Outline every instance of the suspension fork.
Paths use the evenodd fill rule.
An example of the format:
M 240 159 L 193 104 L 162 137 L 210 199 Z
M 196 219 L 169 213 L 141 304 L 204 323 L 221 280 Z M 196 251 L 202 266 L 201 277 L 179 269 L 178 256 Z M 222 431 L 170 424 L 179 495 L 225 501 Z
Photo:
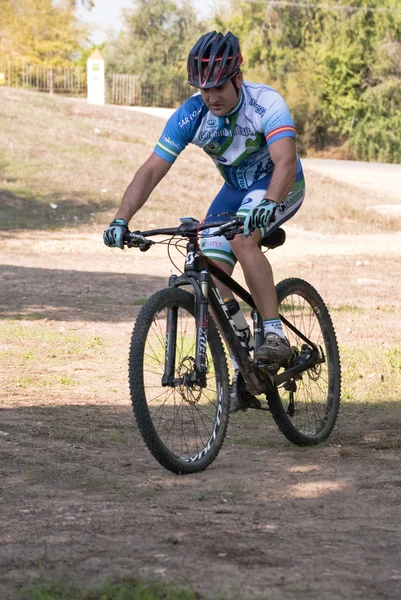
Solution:
M 165 386 L 172 385 L 174 377 L 175 369 L 176 349 L 177 331 L 178 309 L 177 305 L 172 307 L 168 307 L 167 312 L 166 334 L 165 353 L 165 364 L 164 373 L 162 377 L 162 385 Z
M 193 377 L 190 382 L 205 387 L 206 385 L 207 362 L 206 358 L 207 346 L 208 322 L 208 300 L 207 296 L 208 288 L 208 275 L 207 271 L 202 271 L 194 276 L 183 275 L 179 277 L 172 275 L 169 280 L 169 287 L 177 287 L 191 283 L 195 293 L 196 346 L 195 355 L 195 372 Z M 177 337 L 178 307 L 173 306 L 167 309 L 166 337 L 165 354 L 165 364 L 164 373 L 162 377 L 162 385 L 165 386 L 185 383 L 174 377 L 175 372 Z

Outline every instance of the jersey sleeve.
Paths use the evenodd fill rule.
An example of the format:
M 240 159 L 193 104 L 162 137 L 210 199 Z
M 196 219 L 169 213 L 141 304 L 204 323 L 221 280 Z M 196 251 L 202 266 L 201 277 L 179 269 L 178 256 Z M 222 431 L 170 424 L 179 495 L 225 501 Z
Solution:
M 164 130 L 155 147 L 154 152 L 162 158 L 173 164 L 180 154 L 193 139 L 198 128 L 201 118 L 201 114 L 204 109 L 204 104 L 200 94 L 196 94 L 185 102 L 181 107 L 177 109 L 169 119 Z
M 280 94 L 277 91 L 270 100 L 268 108 L 262 118 L 262 128 L 268 145 L 284 137 L 289 137 L 296 138 L 295 127 L 288 106 Z

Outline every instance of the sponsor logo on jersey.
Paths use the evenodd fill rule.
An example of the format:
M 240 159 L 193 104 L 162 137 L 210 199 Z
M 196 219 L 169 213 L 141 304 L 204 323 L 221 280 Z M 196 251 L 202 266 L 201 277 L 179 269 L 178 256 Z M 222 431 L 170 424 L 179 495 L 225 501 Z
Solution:
M 211 119 L 207 121 L 207 125 L 210 127 L 212 127 L 216 125 L 216 121 L 215 119 Z
M 199 136 L 199 140 L 202 141 L 213 139 L 220 137 L 232 137 L 233 134 L 232 131 L 226 128 L 224 128 L 220 130 L 208 131 L 204 131 L 200 132 Z
M 248 137 L 251 136 L 255 135 L 253 131 L 248 127 L 244 127 L 238 124 L 236 124 L 234 130 L 234 134 L 235 134 Z
M 256 113 L 263 117 L 265 114 L 267 110 L 266 108 L 258 104 L 254 98 L 252 98 L 250 102 L 250 106 L 253 106 Z
M 221 146 L 219 143 L 215 142 L 211 142 L 205 146 L 204 149 L 207 153 L 214 153 L 212 154 L 219 152 L 221 148 Z
M 180 128 L 182 128 L 189 124 L 195 119 L 196 119 L 199 114 L 201 113 L 202 109 L 200 109 L 194 111 L 187 116 L 183 118 L 184 119 L 178 121 Z
M 166 134 L 161 135 L 161 139 L 173 147 L 174 147 L 180 150 L 180 146 Z

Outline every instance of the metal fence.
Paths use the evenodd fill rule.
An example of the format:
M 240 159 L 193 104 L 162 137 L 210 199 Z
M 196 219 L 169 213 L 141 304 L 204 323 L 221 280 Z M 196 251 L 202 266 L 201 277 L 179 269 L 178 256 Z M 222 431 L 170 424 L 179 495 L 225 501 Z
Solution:
M 182 76 L 178 76 L 167 80 L 154 81 L 150 82 L 137 75 L 119 74 L 112 74 L 110 82 L 111 91 L 110 100 L 112 104 L 168 107 L 172 107 L 179 106 L 194 93 L 194 89 L 190 87 Z
M 37 66 L 22 62 L 18 64 L 5 60 L 0 60 L 0 85 L 4 85 L 11 87 L 30 89 L 50 93 L 54 93 L 78 97 L 86 95 L 87 84 L 85 68 L 66 68 L 62 67 L 46 68 Z
M 14 63 L 0 57 L 0 86 L 4 86 L 29 89 L 43 92 L 67 95 L 73 97 L 85 97 L 87 93 L 87 77 L 86 68 L 69 68 L 59 67 L 49 68 L 41 67 L 22 62 Z M 107 77 L 108 88 L 107 93 L 107 100 L 113 104 L 170 107 L 175 107 L 181 104 L 195 92 L 186 82 L 184 77 L 180 76 L 158 81 L 149 81 L 138 75 L 120 74 L 112 74 Z

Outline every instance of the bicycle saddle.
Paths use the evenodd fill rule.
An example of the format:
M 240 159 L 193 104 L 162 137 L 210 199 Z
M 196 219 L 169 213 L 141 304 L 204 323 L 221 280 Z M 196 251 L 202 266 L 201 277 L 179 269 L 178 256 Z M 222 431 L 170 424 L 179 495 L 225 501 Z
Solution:
M 267 247 L 269 249 L 273 249 L 283 245 L 286 239 L 286 233 L 282 228 L 278 228 L 273 232 L 264 236 L 261 240 L 259 244 L 261 246 Z

